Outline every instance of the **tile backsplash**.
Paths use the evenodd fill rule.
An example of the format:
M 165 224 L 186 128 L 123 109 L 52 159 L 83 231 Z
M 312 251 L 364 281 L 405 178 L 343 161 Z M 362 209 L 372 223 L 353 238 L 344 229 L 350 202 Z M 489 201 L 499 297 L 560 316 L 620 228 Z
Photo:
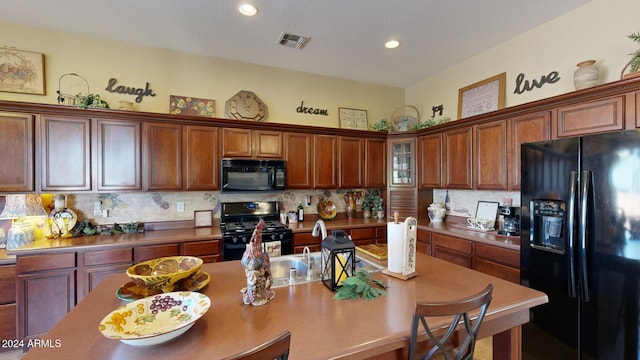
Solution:
M 450 211 L 446 214 L 458 216 L 474 217 L 478 201 L 496 201 L 503 205 L 503 199 L 512 199 L 512 206 L 519 207 L 520 205 L 520 192 L 496 191 L 460 190 L 449 190 L 450 206 Z M 446 190 L 433 190 L 433 197 L 434 201 L 444 203 L 446 194 Z

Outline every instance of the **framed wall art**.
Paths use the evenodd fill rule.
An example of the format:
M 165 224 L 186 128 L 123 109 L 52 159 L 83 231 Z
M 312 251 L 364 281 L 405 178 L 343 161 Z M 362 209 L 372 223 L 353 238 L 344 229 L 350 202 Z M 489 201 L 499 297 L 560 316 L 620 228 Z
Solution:
M 197 210 L 195 211 L 194 212 L 194 227 L 211 227 L 213 222 L 213 211 L 211 210 Z
M 365 110 L 345 108 L 339 108 L 339 116 L 340 124 L 341 128 L 354 129 L 364 130 L 368 130 L 367 111 Z
M 0 48 L 0 91 L 28 94 L 41 95 L 45 95 L 44 55 L 40 53 L 19 50 L 11 48 Z
M 505 102 L 505 93 L 506 73 L 502 73 L 484 80 L 459 89 L 458 108 L 458 119 L 465 118 L 493 111 L 504 108 Z
M 183 96 L 170 95 L 170 114 L 176 114 L 192 116 L 215 117 L 215 100 L 210 99 L 198 98 Z

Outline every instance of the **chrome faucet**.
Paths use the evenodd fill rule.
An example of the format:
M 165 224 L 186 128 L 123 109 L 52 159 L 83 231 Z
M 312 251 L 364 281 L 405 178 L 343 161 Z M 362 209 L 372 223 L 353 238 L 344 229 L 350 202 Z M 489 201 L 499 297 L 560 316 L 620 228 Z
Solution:
M 302 255 L 303 259 L 304 259 L 306 255 L 307 263 L 307 272 L 306 276 L 308 281 L 309 280 L 313 278 L 312 270 L 312 266 L 313 262 L 311 254 L 309 247 L 305 246 Z
M 318 219 L 315 224 L 312 232 L 312 236 L 316 237 L 320 234 L 318 234 L 318 229 L 322 230 L 321 231 L 322 238 L 321 240 L 326 238 L 328 236 L 327 232 L 326 227 L 323 220 L 319 219 Z

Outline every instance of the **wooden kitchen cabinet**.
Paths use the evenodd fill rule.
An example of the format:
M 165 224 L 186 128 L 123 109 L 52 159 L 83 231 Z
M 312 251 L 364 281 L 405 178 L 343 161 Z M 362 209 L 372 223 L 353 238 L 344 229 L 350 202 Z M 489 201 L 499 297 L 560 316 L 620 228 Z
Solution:
M 328 189 L 338 188 L 338 166 L 339 162 L 338 151 L 338 136 L 330 135 L 314 135 L 313 142 L 314 171 L 313 169 L 314 184 L 313 188 Z
M 64 116 L 41 116 L 41 187 L 43 191 L 88 191 L 92 189 L 91 178 L 91 120 L 87 118 L 80 118 Z
M 16 277 L 17 279 L 16 265 L 11 264 L 0 266 L 0 325 L 0 340 L 5 339 L 3 340 L 17 339 L 16 314 Z M 10 349 L 0 347 L 0 352 Z
M 586 102 L 575 105 L 559 107 L 557 110 L 557 118 L 554 122 L 555 138 L 571 137 L 603 132 L 617 131 L 625 128 L 624 119 L 624 96 L 616 96 L 608 98 L 594 101 Z
M 418 184 L 420 189 L 438 189 L 442 188 L 442 133 L 436 133 L 418 137 Z
M 356 137 L 339 137 L 339 148 L 338 152 L 340 156 L 339 167 L 339 188 L 360 188 L 364 186 L 365 154 L 365 139 Z
M 365 165 L 364 187 L 371 188 L 385 188 L 387 183 L 387 158 L 386 139 L 366 138 L 365 143 Z
M 285 154 L 287 177 L 287 183 L 286 187 L 289 189 L 309 189 L 313 188 L 313 172 L 314 168 L 313 145 L 313 135 L 301 133 L 285 133 Z
M 472 242 L 468 240 L 446 235 L 438 233 L 432 233 L 432 256 L 457 264 L 464 267 L 471 268 L 472 266 Z
M 520 190 L 521 184 L 521 144 L 531 142 L 550 140 L 551 120 L 551 111 L 541 111 L 530 114 L 520 116 L 509 119 L 507 125 L 508 143 L 507 160 L 508 166 L 507 170 L 509 190 Z
M 229 158 L 239 157 L 260 158 L 274 158 L 281 159 L 283 156 L 283 137 L 282 132 L 275 131 L 257 130 L 238 128 L 222 128 L 222 157 Z
M 363 245 L 374 244 L 376 241 L 376 227 L 365 227 L 363 228 L 357 228 L 346 230 L 347 234 L 351 236 L 351 240 L 352 240 L 355 246 L 359 246 Z
M 312 232 L 297 232 L 293 234 L 293 253 L 302 253 L 305 247 L 309 248 L 311 252 L 317 252 L 321 250 L 321 236 L 315 237 L 312 234 Z
M 18 256 L 16 260 L 18 277 L 17 286 L 18 321 L 18 338 L 22 339 L 27 337 L 34 338 L 40 337 L 47 332 L 75 306 L 76 302 L 75 292 L 76 276 L 76 253 L 61 253 L 57 254 Z
M 519 251 L 485 244 L 477 242 L 474 245 L 473 269 L 509 281 L 520 284 L 520 255 Z
M 483 190 L 507 190 L 507 126 L 506 121 L 502 120 L 474 126 L 474 135 L 473 139 L 474 149 L 472 153 L 473 159 L 473 179 L 474 189 Z
M 147 190 L 182 190 L 182 126 L 177 124 L 146 122 L 143 125 L 142 150 L 144 187 Z
M 180 243 L 180 254 L 188 256 L 195 256 L 203 259 L 204 263 L 217 262 L 221 261 L 220 246 L 220 240 L 205 240 L 203 241 Z
M 133 263 L 133 248 L 129 247 L 112 249 L 94 251 L 90 251 L 78 253 L 78 282 L 77 301 L 80 301 L 108 275 L 118 273 L 124 273 Z
M 380 226 L 375 228 L 376 230 L 376 244 L 387 244 L 387 227 L 385 224 L 384 226 Z
M 417 231 L 417 238 L 416 251 L 428 255 L 432 255 L 432 245 L 431 232 L 429 231 L 418 228 Z
M 141 123 L 136 121 L 105 119 L 96 119 L 96 149 L 97 159 L 96 174 L 98 191 L 137 190 L 142 190 L 141 145 Z
M 442 167 L 442 175 L 443 187 L 449 189 L 472 189 L 472 140 L 473 128 L 469 126 L 453 130 L 445 131 L 442 134 L 443 138 Z
M 35 118 L 32 114 L 10 113 L 0 113 L 0 154 L 4 154 L 0 158 L 0 192 L 30 192 L 35 190 L 34 175 L 34 128 Z
M 139 246 L 134 248 L 134 263 L 137 263 L 152 259 L 163 257 L 174 256 L 180 255 L 180 244 L 176 243 L 171 243 L 169 244 L 149 245 L 143 246 Z
M 387 217 L 392 218 L 394 213 L 397 211 L 399 215 L 399 219 L 403 221 L 407 217 L 411 216 L 417 218 L 418 214 L 418 203 L 417 188 L 411 188 L 406 189 L 400 188 L 390 188 L 387 189 Z
M 390 177 L 389 186 L 394 187 L 415 187 L 416 165 L 416 157 L 415 148 L 416 138 L 400 138 L 398 139 L 391 139 L 388 141 L 389 149 L 389 155 Z
M 219 168 L 218 143 L 219 139 L 218 128 L 202 126 L 185 126 L 183 130 L 183 141 L 184 147 L 183 152 L 185 160 L 184 167 L 184 190 L 193 190 L 210 191 L 219 189 Z

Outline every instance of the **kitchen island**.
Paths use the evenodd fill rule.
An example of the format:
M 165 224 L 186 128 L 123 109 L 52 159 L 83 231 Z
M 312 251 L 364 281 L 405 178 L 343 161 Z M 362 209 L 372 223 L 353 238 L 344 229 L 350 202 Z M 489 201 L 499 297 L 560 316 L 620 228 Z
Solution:
M 388 295 L 371 301 L 360 300 L 334 300 L 332 292 L 319 282 L 308 283 L 274 289 L 276 298 L 262 307 L 243 305 L 240 290 L 247 283 L 240 261 L 206 264 L 202 268 L 211 275 L 211 283 L 203 290 L 212 300 L 211 309 L 188 332 L 171 342 L 151 347 L 134 347 L 103 337 L 98 330 L 98 324 L 104 316 L 125 303 L 114 296 L 117 289 L 128 280 L 124 273 L 108 276 L 50 331 L 39 342 L 52 345 L 31 348 L 23 359 L 135 359 L 139 358 L 202 359 L 220 359 L 253 347 L 270 339 L 286 329 L 292 332 L 290 359 L 327 359 L 336 358 L 363 359 L 367 358 L 406 359 L 413 307 L 417 300 L 439 301 L 464 297 L 480 291 L 489 283 L 494 284 L 494 297 L 482 327 L 480 337 L 494 335 L 494 359 L 516 359 L 520 358 L 519 339 L 519 326 L 529 321 L 529 308 L 546 303 L 548 299 L 543 293 L 425 255 L 417 254 L 416 269 L 418 276 L 405 281 L 378 273 L 376 277 L 389 285 Z M 446 318 L 439 323 L 445 327 Z

